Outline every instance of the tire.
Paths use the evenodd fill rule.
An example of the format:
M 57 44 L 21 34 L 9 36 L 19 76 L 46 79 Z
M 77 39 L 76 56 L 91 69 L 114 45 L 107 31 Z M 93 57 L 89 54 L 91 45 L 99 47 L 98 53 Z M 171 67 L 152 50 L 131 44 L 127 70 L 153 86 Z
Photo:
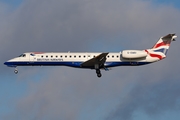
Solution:
M 97 77 L 101 78 L 99 77 L 103 76 L 101 74 L 97 74 Z
M 18 70 L 14 70 L 14 73 L 17 74 L 18 72 Z

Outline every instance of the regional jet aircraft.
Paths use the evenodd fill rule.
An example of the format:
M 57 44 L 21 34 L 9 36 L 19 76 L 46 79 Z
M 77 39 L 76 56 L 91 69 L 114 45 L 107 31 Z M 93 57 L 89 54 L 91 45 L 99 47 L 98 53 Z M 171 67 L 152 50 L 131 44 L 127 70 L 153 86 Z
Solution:
M 170 45 L 171 41 L 175 41 L 176 36 L 174 35 L 176 34 L 169 34 L 165 36 L 160 38 L 156 44 L 150 49 L 140 50 L 123 50 L 122 52 L 112 53 L 107 52 L 103 53 L 86 53 L 88 52 L 81 53 L 77 53 L 73 52 L 73 53 L 69 52 L 65 53 L 57 52 L 30 52 L 24 53 L 19 56 L 15 58 L 11 59 L 4 63 L 6 65 L 9 67 L 15 67 L 14 73 L 16 74 L 18 73 L 17 66 L 67 66 L 71 67 L 80 68 L 95 69 L 98 77 L 101 77 L 102 75 L 100 70 L 104 69 L 105 71 L 110 70 L 108 69 L 112 67 L 123 66 L 135 66 L 144 65 L 155 62 L 161 60 L 165 58 Z

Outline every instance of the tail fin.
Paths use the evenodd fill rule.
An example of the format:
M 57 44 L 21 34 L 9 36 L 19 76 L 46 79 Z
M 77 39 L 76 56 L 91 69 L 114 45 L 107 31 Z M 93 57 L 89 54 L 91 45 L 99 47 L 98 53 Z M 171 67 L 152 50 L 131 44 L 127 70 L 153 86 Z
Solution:
M 152 47 L 152 50 L 155 52 L 161 52 L 165 54 L 166 55 L 171 43 L 171 41 L 175 41 L 175 38 L 178 37 L 174 35 L 176 34 L 169 34 L 165 36 L 160 38 L 156 44 Z
M 149 50 L 148 52 L 146 49 L 146 53 L 147 51 L 151 57 L 160 59 L 160 60 L 166 57 L 166 55 L 171 43 L 171 41 L 175 41 L 175 37 L 176 38 L 178 37 L 174 35 L 176 34 L 169 34 L 165 36 L 160 38 L 156 44 L 150 49 Z

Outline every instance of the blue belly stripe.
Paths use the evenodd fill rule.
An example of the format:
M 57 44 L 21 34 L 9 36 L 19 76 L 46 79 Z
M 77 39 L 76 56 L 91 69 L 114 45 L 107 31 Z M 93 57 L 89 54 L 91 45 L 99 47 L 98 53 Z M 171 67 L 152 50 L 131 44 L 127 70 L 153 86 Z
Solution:
M 80 64 L 84 62 L 5 62 L 4 64 L 10 67 L 23 66 L 67 66 L 71 67 L 82 68 L 81 66 L 82 65 Z M 108 68 L 109 67 L 124 66 L 135 66 L 148 64 L 151 62 L 105 62 L 104 66 Z M 93 65 L 91 68 L 94 67 Z

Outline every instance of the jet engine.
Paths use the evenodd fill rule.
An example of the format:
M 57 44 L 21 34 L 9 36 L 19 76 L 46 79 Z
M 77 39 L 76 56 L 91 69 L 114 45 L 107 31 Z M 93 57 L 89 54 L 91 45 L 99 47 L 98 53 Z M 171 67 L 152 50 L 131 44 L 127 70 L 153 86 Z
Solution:
M 126 59 L 134 59 L 143 58 L 147 56 L 147 52 L 140 50 L 123 50 L 122 53 L 122 57 Z

